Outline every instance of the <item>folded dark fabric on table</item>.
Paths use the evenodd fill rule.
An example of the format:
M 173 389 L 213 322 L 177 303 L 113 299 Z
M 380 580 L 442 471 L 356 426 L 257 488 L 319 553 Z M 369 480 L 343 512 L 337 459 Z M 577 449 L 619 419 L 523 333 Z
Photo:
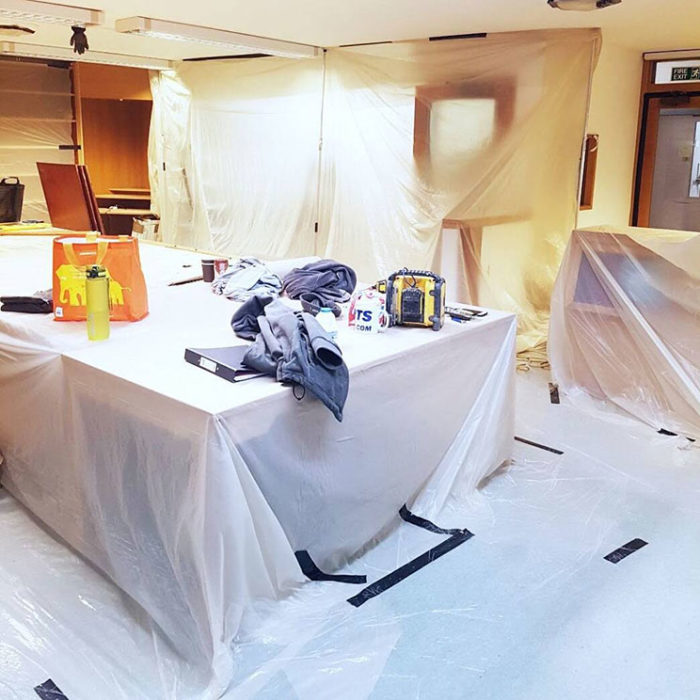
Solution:
M 247 340 L 254 340 L 260 331 L 260 327 L 258 321 L 258 317 L 264 316 L 264 309 L 266 305 L 273 301 L 273 297 L 260 295 L 251 297 L 240 306 L 234 314 L 231 321 L 231 325 L 234 332 L 237 336 Z
M 326 259 L 310 263 L 301 268 L 295 268 L 284 277 L 283 291 L 292 299 L 301 299 L 305 310 L 310 313 L 316 314 L 323 307 L 330 308 L 336 316 L 340 316 L 341 310 L 338 304 L 348 300 L 356 285 L 357 280 L 355 271 L 348 266 L 331 259 Z
M 0 311 L 25 313 L 40 314 L 47 314 L 53 312 L 52 297 L 51 290 L 37 292 L 31 296 L 4 296 L 0 297 L 1 306 Z
M 257 307 L 250 299 L 237 311 L 232 324 L 237 336 L 247 338 L 253 325 L 250 317 L 260 308 L 260 315 L 256 318 L 258 331 L 253 344 L 244 357 L 244 363 L 254 369 L 274 377 L 280 382 L 300 385 L 319 399 L 333 414 L 338 421 L 342 421 L 342 413 L 349 389 L 349 373 L 340 349 L 311 314 L 304 312 L 294 311 L 281 301 L 258 297 Z M 236 322 L 236 315 L 241 315 Z

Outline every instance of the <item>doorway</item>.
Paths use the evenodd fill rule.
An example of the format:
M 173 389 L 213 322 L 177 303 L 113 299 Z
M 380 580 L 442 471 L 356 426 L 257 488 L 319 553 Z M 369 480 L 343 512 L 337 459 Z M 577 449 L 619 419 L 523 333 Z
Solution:
M 645 227 L 694 231 L 700 231 L 700 94 L 696 93 L 683 94 L 649 95 L 645 101 L 640 149 L 642 155 L 638 169 L 633 224 Z

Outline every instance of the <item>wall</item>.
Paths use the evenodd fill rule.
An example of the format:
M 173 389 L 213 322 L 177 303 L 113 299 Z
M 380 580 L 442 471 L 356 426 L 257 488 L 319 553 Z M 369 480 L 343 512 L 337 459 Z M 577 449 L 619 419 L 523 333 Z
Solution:
M 149 188 L 148 164 L 147 157 L 150 119 L 152 103 L 146 101 L 136 100 L 83 99 L 82 104 L 84 158 L 90 175 L 91 183 L 96 194 L 108 193 L 111 187 Z
M 151 95 L 148 71 L 136 68 L 85 63 L 75 63 L 74 68 L 75 79 L 79 84 L 81 97 L 98 99 L 151 100 Z
M 593 80 L 588 129 L 588 133 L 596 133 L 600 136 L 594 197 L 592 209 L 580 212 L 578 222 L 580 227 L 608 224 L 626 227 L 629 223 L 634 174 L 642 64 L 641 52 L 615 45 L 613 38 L 604 32 L 602 49 Z
M 148 143 L 152 103 L 148 70 L 123 67 L 81 63 L 74 66 L 74 79 L 78 96 L 79 138 L 82 144 L 82 158 L 88 169 L 93 189 L 97 195 L 108 193 L 111 187 L 149 189 L 148 164 Z

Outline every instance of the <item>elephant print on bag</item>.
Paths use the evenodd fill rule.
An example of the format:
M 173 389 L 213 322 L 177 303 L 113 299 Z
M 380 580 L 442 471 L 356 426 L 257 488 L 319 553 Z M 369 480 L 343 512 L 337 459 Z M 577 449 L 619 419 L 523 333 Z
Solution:
M 60 283 L 59 299 L 62 304 L 70 306 L 84 306 L 86 302 L 86 276 L 84 271 L 70 264 L 63 264 L 57 268 L 56 273 Z M 109 292 L 110 306 L 119 306 L 124 305 L 124 291 L 130 291 L 129 287 L 124 287 L 110 275 L 109 270 L 106 270 L 109 283 Z
M 60 289 L 59 298 L 61 303 L 71 306 L 82 306 L 86 304 L 86 278 L 85 273 L 78 268 L 70 264 L 63 264 L 57 268 L 56 273 L 60 283 Z

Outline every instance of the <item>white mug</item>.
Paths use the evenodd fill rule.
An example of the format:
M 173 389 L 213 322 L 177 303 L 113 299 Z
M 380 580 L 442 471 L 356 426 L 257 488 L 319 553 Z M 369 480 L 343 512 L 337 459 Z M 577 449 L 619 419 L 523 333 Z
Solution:
M 382 300 L 379 295 L 369 295 L 359 299 L 355 305 L 354 314 L 354 327 L 356 331 L 364 333 L 373 334 L 378 333 L 386 329 L 389 325 L 389 318 Z

